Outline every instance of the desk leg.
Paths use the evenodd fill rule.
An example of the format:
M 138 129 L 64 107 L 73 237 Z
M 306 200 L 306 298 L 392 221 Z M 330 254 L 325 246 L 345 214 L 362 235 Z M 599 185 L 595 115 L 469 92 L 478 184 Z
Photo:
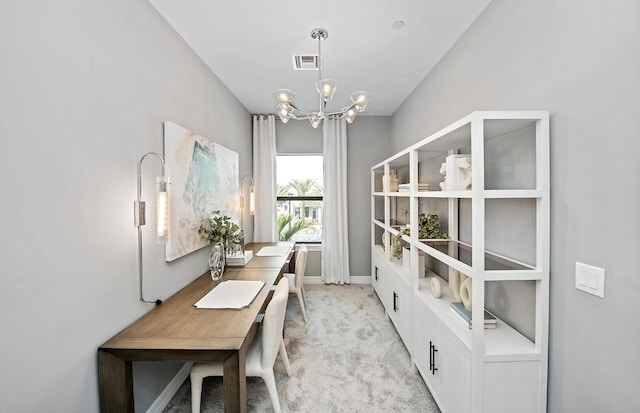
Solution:
M 245 355 L 243 351 L 233 353 L 230 357 L 225 360 L 223 369 L 224 413 L 246 413 L 247 409 L 246 386 L 246 376 Z
M 112 354 L 98 349 L 98 373 L 99 383 L 100 405 L 101 412 L 106 413 L 110 412 L 119 413 L 125 412 L 130 413 L 134 412 L 133 392 L 132 363 L 129 361 L 125 361 Z

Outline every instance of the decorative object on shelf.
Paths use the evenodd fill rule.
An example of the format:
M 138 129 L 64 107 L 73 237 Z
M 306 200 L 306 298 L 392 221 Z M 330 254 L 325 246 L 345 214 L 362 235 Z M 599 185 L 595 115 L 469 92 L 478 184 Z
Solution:
M 472 279 L 468 278 L 460 285 L 460 294 L 462 302 L 464 306 L 468 311 L 472 311 Z
M 411 271 L 411 262 L 410 249 L 406 247 L 402 247 L 402 254 L 403 270 L 408 273 Z M 420 253 L 418 255 L 418 271 L 419 277 L 423 277 L 425 273 L 425 255 Z
M 138 232 L 138 270 L 139 276 L 140 298 L 141 302 L 160 304 L 162 300 L 148 301 L 143 298 L 143 275 L 142 252 L 142 226 L 146 224 L 145 201 L 142 201 L 142 165 L 143 161 L 147 156 L 152 155 L 160 159 L 162 166 L 162 176 L 156 178 L 156 197 L 157 201 L 156 218 L 156 237 L 157 243 L 162 244 L 167 242 L 169 230 L 170 198 L 170 179 L 165 174 L 165 159 L 161 156 L 154 152 L 150 152 L 143 155 L 138 163 L 137 174 L 137 198 L 134 202 L 134 224 L 137 228 Z
M 399 260 L 403 258 L 403 251 L 401 239 L 401 235 L 397 235 L 393 234 L 391 235 L 392 247 L 392 256 L 397 259 Z
M 215 242 L 212 249 L 211 253 L 209 257 L 209 266 L 212 280 L 216 281 L 221 279 L 224 272 L 225 264 L 225 245 L 221 242 Z
M 448 239 L 448 235 L 441 230 L 439 216 L 435 214 L 427 213 L 429 214 L 420 213 L 418 217 L 418 228 L 419 230 L 418 237 L 420 240 L 429 239 Z M 410 236 L 410 228 L 406 226 L 401 232 L 405 235 Z
M 453 294 L 453 302 L 461 302 L 460 289 L 460 281 L 461 275 L 459 271 L 451 269 L 449 276 L 449 284 L 452 290 Z
M 398 183 L 399 181 L 396 175 L 395 176 L 395 171 L 390 171 L 390 175 L 388 176 L 383 174 L 382 178 L 383 182 L 383 190 L 386 192 L 398 192 L 399 188 L 399 184 Z
M 315 85 L 317 91 L 320 95 L 320 106 L 318 111 L 308 111 L 298 108 L 293 102 L 296 93 L 288 89 L 280 89 L 275 91 L 274 94 L 278 104 L 275 108 L 282 122 L 287 123 L 290 118 L 297 119 L 308 119 L 313 127 L 317 128 L 320 123 L 323 119 L 346 119 L 347 123 L 352 123 L 358 113 L 363 112 L 367 105 L 370 94 L 364 91 L 355 92 L 350 95 L 352 104 L 338 111 L 330 112 L 326 112 L 326 106 L 333 96 L 337 86 L 337 81 L 332 79 L 322 79 L 322 70 L 323 60 L 321 52 L 321 42 L 328 37 L 328 31 L 323 28 L 317 28 L 311 31 L 311 38 L 318 41 L 318 56 L 300 56 L 300 61 L 306 57 L 313 62 L 309 69 L 314 70 L 318 70 L 318 80 Z M 297 56 L 294 56 L 294 61 L 296 61 Z
M 442 293 L 440 280 L 437 276 L 433 276 L 430 280 L 430 288 L 432 296 L 436 298 L 440 298 Z
M 446 160 L 442 165 L 440 169 L 440 173 L 445 176 L 445 180 L 439 184 L 443 191 L 452 191 L 465 190 L 471 187 L 472 174 L 471 163 L 471 155 L 467 154 L 448 155 Z

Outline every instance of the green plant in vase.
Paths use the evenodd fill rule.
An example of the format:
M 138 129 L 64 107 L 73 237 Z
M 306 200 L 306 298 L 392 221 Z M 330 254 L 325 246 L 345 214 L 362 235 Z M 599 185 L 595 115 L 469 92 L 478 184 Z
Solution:
M 448 239 L 448 235 L 441 230 L 439 216 L 436 214 L 426 213 L 420 213 L 418 217 L 418 239 Z M 400 232 L 404 235 L 410 236 L 410 228 L 406 227 Z
M 240 227 L 235 223 L 231 221 L 231 217 L 218 210 L 213 211 L 212 216 L 205 218 L 198 229 L 198 233 L 202 239 L 207 239 L 210 243 L 214 244 L 219 242 L 223 244 L 227 253 L 228 254 L 238 249 L 244 242 L 244 234 Z

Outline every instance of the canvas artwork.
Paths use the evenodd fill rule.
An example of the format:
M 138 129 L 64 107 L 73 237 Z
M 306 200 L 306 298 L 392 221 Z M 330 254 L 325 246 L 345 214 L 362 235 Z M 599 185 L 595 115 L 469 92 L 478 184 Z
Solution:
M 165 261 L 172 261 L 207 245 L 208 241 L 199 236 L 197 230 L 202 220 L 216 210 L 224 211 L 234 222 L 238 223 L 239 203 L 238 195 L 239 181 L 239 154 L 200 135 L 169 121 L 164 121 L 165 166 L 167 175 L 171 180 L 171 194 L 170 227 L 168 240 L 165 246 Z

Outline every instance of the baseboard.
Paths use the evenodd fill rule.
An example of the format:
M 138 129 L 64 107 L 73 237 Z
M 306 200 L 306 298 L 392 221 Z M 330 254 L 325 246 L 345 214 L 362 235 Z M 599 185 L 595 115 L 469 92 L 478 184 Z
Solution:
M 169 383 L 158 397 L 148 409 L 146 413 L 162 413 L 171 400 L 189 375 L 193 363 L 185 363 L 184 365 Z
M 366 284 L 371 285 L 371 276 L 350 276 L 350 284 Z M 312 276 L 304 275 L 304 284 L 312 285 L 315 284 L 324 284 L 320 276 Z

